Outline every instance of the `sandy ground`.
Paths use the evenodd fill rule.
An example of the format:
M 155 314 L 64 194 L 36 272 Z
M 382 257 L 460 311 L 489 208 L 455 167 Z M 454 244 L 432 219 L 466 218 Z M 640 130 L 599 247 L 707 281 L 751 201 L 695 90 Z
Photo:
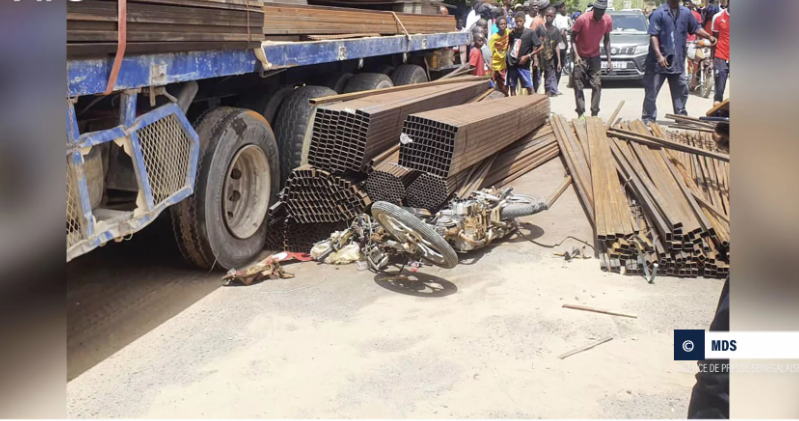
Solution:
M 549 249 L 569 236 L 590 241 L 592 231 L 571 187 L 550 211 L 524 219 L 522 233 L 482 252 L 466 255 L 460 266 L 450 271 L 424 267 L 416 277 L 442 285 L 445 291 L 434 296 L 393 286 L 389 278 L 349 266 L 333 267 L 309 263 L 286 266 L 297 277 L 245 287 L 218 288 L 221 273 L 195 272 L 176 261 L 168 227 L 152 227 L 126 243 L 108 246 L 68 265 L 69 357 L 68 409 L 70 417 L 180 417 L 539 418 L 684 418 L 694 378 L 673 361 L 673 328 L 705 328 L 712 319 L 722 284 L 720 280 L 660 278 L 652 286 L 639 277 L 604 274 L 595 259 L 566 262 L 551 253 L 582 245 L 574 238 Z M 514 182 L 516 191 L 547 196 L 561 181 L 565 170 L 557 159 Z M 604 91 L 602 116 L 611 114 L 619 98 L 628 101 L 622 116 L 637 119 L 643 92 L 631 83 Z M 566 302 L 638 314 L 635 320 L 561 308 Z M 607 335 L 615 339 L 586 352 L 561 360 L 557 356 Z M 573 117 L 573 97 L 563 88 L 564 95 L 553 100 L 552 110 Z M 688 110 L 695 115 L 709 108 L 709 101 L 691 97 Z M 661 110 L 670 111 L 667 89 L 663 89 Z

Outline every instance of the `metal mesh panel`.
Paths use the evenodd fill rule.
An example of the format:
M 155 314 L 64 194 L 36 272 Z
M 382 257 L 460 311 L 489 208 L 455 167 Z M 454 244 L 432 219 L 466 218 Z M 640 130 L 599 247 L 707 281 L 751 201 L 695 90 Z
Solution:
M 84 230 L 85 222 L 80 204 L 80 199 L 77 175 L 70 155 L 67 158 L 67 167 L 66 171 L 67 185 L 66 227 L 66 239 L 68 248 L 84 239 Z
M 186 185 L 190 159 L 190 153 L 193 143 L 191 138 L 182 125 L 176 115 L 172 114 L 137 131 L 142 151 L 144 161 L 153 197 L 153 203 L 157 205 L 182 188 Z

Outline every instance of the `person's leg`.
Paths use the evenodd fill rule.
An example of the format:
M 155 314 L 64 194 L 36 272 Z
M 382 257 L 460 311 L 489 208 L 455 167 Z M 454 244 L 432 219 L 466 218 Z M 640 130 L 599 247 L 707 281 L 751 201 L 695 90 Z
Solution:
M 594 57 L 589 59 L 588 60 L 588 76 L 590 85 L 592 89 L 592 101 L 591 110 L 592 116 L 598 116 L 600 111 L 601 91 L 601 57 Z
M 556 57 L 555 63 L 556 75 L 556 93 L 560 91 L 557 88 L 559 85 L 561 79 L 562 73 L 562 69 L 561 71 L 557 71 L 557 67 L 560 63 L 561 67 L 561 69 L 565 66 L 564 59 L 564 51 L 560 49 L 560 52 Z
M 509 91 L 510 96 L 516 96 L 516 87 L 518 83 L 518 68 L 514 67 L 508 67 L 506 75 L 506 81 Z
M 657 119 L 657 96 L 665 80 L 664 74 L 656 73 L 652 68 L 647 68 L 643 82 L 645 91 L 645 95 L 643 104 L 642 121 L 646 123 L 653 122 Z
M 715 89 L 714 102 L 722 102 L 724 99 L 724 95 L 726 87 L 727 80 L 729 72 L 729 65 L 725 60 L 716 58 L 714 61 L 714 75 Z
M 523 68 L 519 68 L 519 80 L 521 87 L 527 89 L 527 94 L 533 94 L 533 82 L 531 79 L 531 72 L 527 69 Z
M 585 65 L 586 67 L 585 61 L 581 64 L 575 64 L 572 79 L 575 97 L 576 106 L 575 110 L 578 116 L 582 116 L 585 112 L 585 100 L 583 91 L 584 87 L 584 82 L 586 78 Z
M 508 95 L 508 90 L 506 82 L 506 71 L 498 71 L 494 74 L 496 74 L 496 81 L 499 88 L 499 89 L 503 94 Z
M 550 65 L 546 70 L 545 74 L 547 90 L 547 93 L 554 96 L 558 94 L 557 70 L 554 65 Z
M 687 115 L 686 107 L 689 95 L 688 82 L 686 74 L 668 74 L 669 86 L 673 104 L 674 113 L 678 115 Z

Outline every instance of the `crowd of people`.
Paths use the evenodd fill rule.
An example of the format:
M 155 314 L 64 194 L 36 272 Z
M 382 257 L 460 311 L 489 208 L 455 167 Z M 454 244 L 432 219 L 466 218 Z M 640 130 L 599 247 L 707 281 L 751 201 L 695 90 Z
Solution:
M 490 75 L 495 88 L 508 95 L 542 93 L 552 97 L 562 95 L 558 88 L 564 68 L 570 62 L 577 116 L 582 119 L 587 111 L 583 90 L 590 87 L 592 94 L 590 110 L 592 117 L 600 113 L 602 71 L 613 72 L 611 53 L 606 55 L 607 67 L 603 70 L 600 45 L 607 51 L 611 51 L 612 17 L 606 13 L 609 0 L 595 0 L 584 13 L 577 11 L 571 14 L 563 1 L 529 0 L 522 4 L 514 4 L 512 0 L 503 0 L 501 6 L 493 6 L 481 0 L 473 0 L 472 7 L 465 19 L 463 30 L 471 32 L 474 41 L 468 54 L 468 61 L 473 68 L 473 74 L 481 76 Z M 649 20 L 650 46 L 645 68 L 642 118 L 646 123 L 657 119 L 656 99 L 663 85 L 668 81 L 675 114 L 685 115 L 691 77 L 696 70 L 690 66 L 686 69 L 687 44 L 700 38 L 706 39 L 712 47 L 716 102 L 722 102 L 729 74 L 730 46 L 729 0 L 722 9 L 715 0 L 707 0 L 707 7 L 699 8 L 690 0 L 669 0 L 661 6 L 645 14 Z

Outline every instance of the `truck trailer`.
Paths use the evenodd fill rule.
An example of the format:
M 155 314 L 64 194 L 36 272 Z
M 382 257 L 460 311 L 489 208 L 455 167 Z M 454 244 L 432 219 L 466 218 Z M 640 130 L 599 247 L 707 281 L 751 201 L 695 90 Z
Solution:
M 66 218 L 67 262 L 113 241 L 122 241 L 150 224 L 168 210 L 177 244 L 186 260 L 200 268 L 236 268 L 249 262 L 264 249 L 268 234 L 268 211 L 290 171 L 303 163 L 314 106 L 308 100 L 342 93 L 424 82 L 458 67 L 449 60 L 453 47 L 469 44 L 469 33 L 452 32 L 300 41 L 265 41 L 255 48 L 201 51 L 141 52 L 126 54 L 115 70 L 114 57 L 67 57 L 67 205 Z M 108 87 L 111 74 L 116 73 L 116 81 Z

